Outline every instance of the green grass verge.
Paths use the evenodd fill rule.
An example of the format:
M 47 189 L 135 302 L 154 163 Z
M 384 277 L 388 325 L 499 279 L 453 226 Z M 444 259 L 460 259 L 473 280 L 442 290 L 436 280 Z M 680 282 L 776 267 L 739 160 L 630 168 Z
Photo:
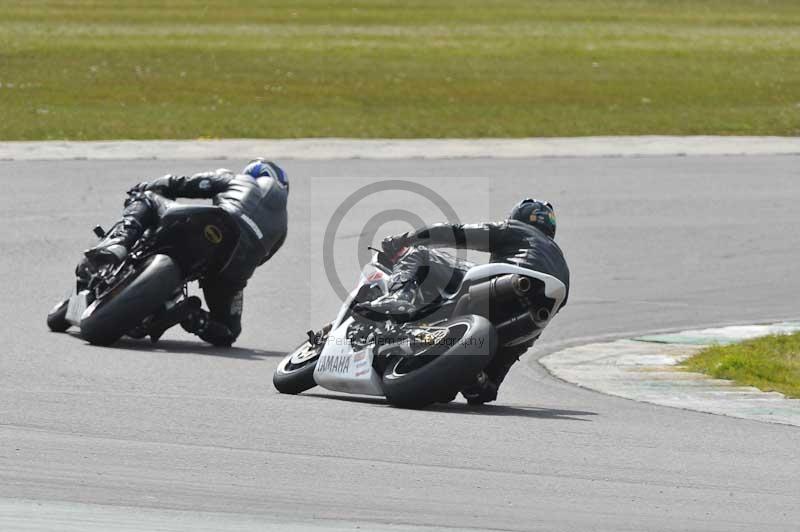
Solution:
M 778 391 L 790 397 L 800 398 L 800 332 L 790 335 L 774 335 L 725 346 L 714 346 L 703 350 L 683 363 L 682 367 L 690 371 L 702 372 L 717 378 L 732 380 L 738 384 L 756 387 L 765 391 Z
M 0 139 L 196 138 L 201 137 L 498 137 L 651 134 L 800 134 L 800 3 L 796 0 L 295 0 L 160 0 L 0 0 Z

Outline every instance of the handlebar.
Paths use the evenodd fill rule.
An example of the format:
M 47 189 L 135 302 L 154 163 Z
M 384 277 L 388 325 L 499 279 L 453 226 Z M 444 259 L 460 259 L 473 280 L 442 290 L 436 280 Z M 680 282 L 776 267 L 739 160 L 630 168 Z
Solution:
M 378 261 L 387 265 L 392 266 L 404 255 L 405 255 L 410 248 L 410 246 L 405 246 L 397 250 L 397 252 L 392 256 L 387 255 L 384 251 L 371 246 L 367 246 L 367 249 L 377 252 L 378 256 Z

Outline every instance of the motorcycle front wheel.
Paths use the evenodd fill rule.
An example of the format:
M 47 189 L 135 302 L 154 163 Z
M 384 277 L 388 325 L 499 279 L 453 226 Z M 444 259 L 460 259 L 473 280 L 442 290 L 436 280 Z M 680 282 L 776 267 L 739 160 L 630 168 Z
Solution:
M 64 332 L 72 325 L 66 320 L 66 316 L 68 308 L 69 301 L 68 299 L 60 302 L 54 306 L 47 316 L 47 324 L 49 329 L 54 332 Z
M 308 341 L 306 341 L 281 361 L 273 374 L 273 386 L 281 393 L 295 395 L 316 387 L 316 382 L 313 376 L 317 361 L 325 343 L 320 341 L 317 345 L 313 345 Z

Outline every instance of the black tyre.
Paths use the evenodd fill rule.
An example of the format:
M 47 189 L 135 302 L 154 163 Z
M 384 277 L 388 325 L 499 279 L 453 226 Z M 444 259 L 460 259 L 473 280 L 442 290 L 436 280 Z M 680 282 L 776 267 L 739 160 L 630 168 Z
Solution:
M 52 332 L 64 332 L 72 325 L 66 321 L 66 314 L 67 314 L 69 299 L 62 301 L 54 306 L 47 316 L 47 325 Z
M 161 307 L 184 283 L 179 267 L 169 256 L 159 254 L 148 259 L 139 272 L 128 278 L 109 295 L 94 301 L 87 309 L 80 322 L 81 336 L 91 344 L 100 345 L 110 345 L 121 337 L 141 324 L 144 319 L 158 311 Z
M 323 346 L 325 342 L 321 342 L 316 346 L 312 346 L 307 340 L 281 361 L 275 371 L 273 377 L 273 385 L 280 393 L 296 395 L 316 386 L 313 374 Z
M 387 400 L 393 405 L 405 408 L 421 408 L 437 402 L 449 402 L 465 386 L 474 380 L 477 374 L 486 367 L 494 354 L 496 338 L 495 327 L 486 319 L 475 314 L 456 318 L 442 326 L 447 330 L 443 337 L 414 356 L 408 357 L 399 357 L 388 365 L 383 376 L 383 387 Z

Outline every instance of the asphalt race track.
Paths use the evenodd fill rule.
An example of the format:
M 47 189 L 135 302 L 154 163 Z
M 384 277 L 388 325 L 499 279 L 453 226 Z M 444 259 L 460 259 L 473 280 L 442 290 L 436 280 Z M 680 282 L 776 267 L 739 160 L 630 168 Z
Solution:
M 0 162 L 3 285 L 0 289 L 4 349 L 0 355 L 0 530 L 176 530 L 429 529 L 625 531 L 796 531 L 800 520 L 800 432 L 793 428 L 641 404 L 576 388 L 550 377 L 534 360 L 560 346 L 640 332 L 800 317 L 800 283 L 800 156 L 696 157 L 494 160 L 284 162 L 292 180 L 289 239 L 277 257 L 255 275 L 245 295 L 244 332 L 234 350 L 213 349 L 177 329 L 154 348 L 147 342 L 124 341 L 116 348 L 93 348 L 74 336 L 47 332 L 45 313 L 69 289 L 72 269 L 96 222 L 109 225 L 119 213 L 123 191 L 140 180 L 166 173 L 190 172 L 223 165 L 238 168 L 243 161 Z M 571 265 L 573 280 L 571 302 L 507 380 L 497 404 L 474 409 L 460 402 L 419 412 L 388 407 L 382 400 L 353 398 L 316 389 L 299 397 L 278 395 L 270 381 L 279 357 L 299 343 L 314 319 L 334 317 L 339 302 L 320 278 L 318 242 L 326 227 L 317 206 L 339 200 L 342 176 L 390 177 L 477 176 L 450 190 L 447 199 L 465 220 L 487 214 L 499 219 L 523 195 L 552 199 L 559 213 L 559 239 Z M 340 276 L 347 286 L 356 281 L 358 264 L 337 259 Z M 338 233 L 343 246 L 357 237 L 361 227 L 347 218 Z

